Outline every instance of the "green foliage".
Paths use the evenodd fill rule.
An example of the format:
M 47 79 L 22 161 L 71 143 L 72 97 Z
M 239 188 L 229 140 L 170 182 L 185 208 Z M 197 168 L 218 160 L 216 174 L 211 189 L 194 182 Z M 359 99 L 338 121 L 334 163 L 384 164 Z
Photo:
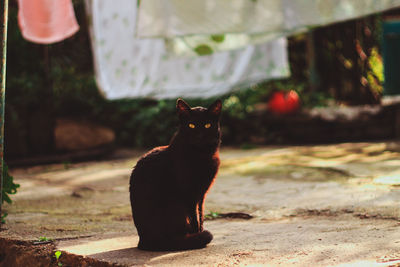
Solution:
M 2 224 L 6 223 L 5 222 L 5 219 L 8 215 L 9 214 L 5 212 L 1 215 L 0 222 Z
M 5 202 L 6 202 L 11 205 L 12 201 L 9 195 L 17 193 L 17 189 L 21 186 L 19 184 L 15 184 L 13 180 L 13 177 L 9 174 L 8 169 L 8 167 L 4 161 L 3 162 L 2 164 L 3 168 L 3 179 L 2 194 L 1 205 Z M 8 215 L 5 211 L 2 215 L 1 213 L 0 223 L 5 223 L 5 219 Z
M 54 255 L 57 261 L 58 261 L 62 253 L 61 251 L 55 251 Z
M 366 72 L 367 80 L 373 91 L 378 94 L 382 94 L 383 90 L 384 78 L 383 61 L 378 51 L 378 47 L 373 47 L 375 48 L 372 48 L 370 57 L 368 59 L 368 63 L 370 68 L 371 69 Z
M 383 65 L 379 54 L 381 43 L 380 41 L 381 35 L 377 34 L 382 32 L 382 20 L 380 15 L 371 15 L 360 19 L 336 23 L 328 27 L 321 27 L 314 30 L 313 40 L 316 70 L 319 76 L 314 85 L 315 89 L 322 91 L 327 91 L 334 96 L 336 101 L 342 102 L 350 105 L 379 104 L 382 96 L 383 88 Z
M 377 47 L 374 47 L 371 52 L 371 55 L 369 59 L 368 60 L 370 66 L 373 73 L 378 79 L 379 82 L 382 83 L 384 82 L 384 78 L 383 63 L 382 59 L 380 55 Z
M 12 201 L 9 195 L 15 194 L 17 193 L 17 189 L 21 186 L 18 184 L 14 183 L 13 178 L 9 173 L 8 170 L 8 168 L 4 161 L 3 162 L 3 178 L 2 197 L 2 203 L 6 202 L 11 205 Z
M 38 241 L 41 242 L 51 241 L 52 240 L 46 237 L 40 237 L 39 236 Z
M 253 149 L 257 147 L 256 145 L 249 143 L 244 143 L 239 147 L 243 150 L 249 150 Z
M 59 259 L 62 253 L 61 251 L 55 251 L 54 256 L 55 257 L 57 262 L 57 266 L 61 266 L 60 267 L 63 265 L 60 261 L 59 263 Z
M 209 213 L 204 216 L 206 218 L 204 219 L 208 219 L 211 220 L 216 219 L 220 217 L 220 214 L 217 212 L 211 212 Z

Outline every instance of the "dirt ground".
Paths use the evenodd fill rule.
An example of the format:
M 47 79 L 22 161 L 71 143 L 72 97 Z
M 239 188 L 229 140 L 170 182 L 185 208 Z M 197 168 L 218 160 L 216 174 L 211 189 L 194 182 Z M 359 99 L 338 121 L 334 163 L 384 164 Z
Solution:
M 313 146 L 263 147 L 247 150 L 223 148 L 221 153 L 222 165 L 215 184 L 207 196 L 205 208 L 210 215 L 204 226 L 213 233 L 214 239 L 206 249 L 178 252 L 151 252 L 141 251 L 136 248 L 138 237 L 132 221 L 129 203 L 128 186 L 129 174 L 140 153 L 136 151 L 119 151 L 120 158 L 106 161 L 74 164 L 69 163 L 13 169 L 11 171 L 16 181 L 21 184 L 20 191 L 13 197 L 14 203 L 4 207 L 9 214 L 0 232 L 0 266 L 5 263 L 5 249 L 25 242 L 24 246 L 46 246 L 38 240 L 44 240 L 53 246 L 44 257 L 55 265 L 53 252 L 58 250 L 63 253 L 59 260 L 65 266 L 71 265 L 70 255 L 80 255 L 81 266 L 105 266 L 113 264 L 125 266 L 359 266 L 400 266 L 400 142 L 381 142 L 377 143 L 349 143 Z M 239 212 L 253 217 L 228 218 L 220 215 Z M 13 245 L 5 245 L 7 240 L 13 240 Z M 27 250 L 19 249 L 20 254 Z

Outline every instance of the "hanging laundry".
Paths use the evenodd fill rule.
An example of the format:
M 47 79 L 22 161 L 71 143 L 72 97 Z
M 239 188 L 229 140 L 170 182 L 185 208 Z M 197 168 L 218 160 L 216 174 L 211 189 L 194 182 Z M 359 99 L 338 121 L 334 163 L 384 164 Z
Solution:
M 114 1 L 96 1 L 86 0 L 88 16 L 91 20 L 90 27 L 97 82 L 100 89 L 108 99 L 132 98 L 145 97 L 158 99 L 163 98 L 190 97 L 204 98 L 223 94 L 236 89 L 269 79 L 287 77 L 289 73 L 286 45 L 286 39 L 282 38 L 262 45 L 251 46 L 238 50 L 213 53 L 206 47 L 197 48 L 201 53 L 210 55 L 186 57 L 178 57 L 167 52 L 164 39 L 139 39 L 135 37 L 136 27 L 137 3 L 131 0 L 119 0 L 117 5 Z
M 138 19 L 137 36 L 144 38 L 165 38 L 168 51 L 180 55 L 186 55 L 195 54 L 198 46 L 207 46 L 214 51 L 221 51 L 240 48 L 250 44 L 254 44 L 304 31 L 310 28 L 359 17 L 400 6 L 400 0 L 217 0 L 187 0 L 183 1 L 177 0 L 147 0 L 140 3 Z M 219 37 L 216 42 L 213 36 Z
M 256 34 L 280 31 L 285 22 L 282 10 L 282 0 L 204 0 L 200 1 L 196 0 L 147 0 L 140 2 L 138 20 L 138 30 L 137 35 L 140 37 L 164 37 L 168 38 L 193 34 L 198 35 L 207 35 L 231 33 L 237 33 Z
M 255 45 L 264 43 L 281 38 L 281 35 L 273 33 L 269 33 L 267 34 L 230 34 L 208 35 L 197 35 L 181 36 L 173 38 L 166 38 L 164 39 L 167 51 L 180 56 L 187 56 L 202 55 L 203 52 L 212 53 L 220 51 L 224 51 L 240 49 L 249 45 Z
M 168 38 L 187 35 L 237 33 L 255 34 L 268 33 L 279 33 L 283 34 L 300 28 L 320 26 L 332 23 L 359 17 L 400 6 L 400 0 L 217 0 L 184 0 L 147 0 L 140 2 L 137 33 L 139 37 L 164 37 Z
M 32 42 L 43 44 L 49 44 L 61 41 L 73 35 L 79 30 L 79 26 L 76 20 L 73 6 L 71 0 L 18 0 L 19 9 L 18 14 L 18 20 L 20 29 L 24 38 Z

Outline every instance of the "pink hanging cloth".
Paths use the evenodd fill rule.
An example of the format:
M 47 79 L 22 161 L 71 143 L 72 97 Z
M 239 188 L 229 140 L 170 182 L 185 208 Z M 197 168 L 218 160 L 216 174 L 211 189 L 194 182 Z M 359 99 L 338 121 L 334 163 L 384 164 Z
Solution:
M 19 7 L 18 18 L 19 26 L 21 30 L 23 37 L 29 41 L 41 44 L 49 44 L 61 41 L 73 35 L 79 30 L 79 26 L 76 20 L 73 6 L 71 0 L 18 0 Z

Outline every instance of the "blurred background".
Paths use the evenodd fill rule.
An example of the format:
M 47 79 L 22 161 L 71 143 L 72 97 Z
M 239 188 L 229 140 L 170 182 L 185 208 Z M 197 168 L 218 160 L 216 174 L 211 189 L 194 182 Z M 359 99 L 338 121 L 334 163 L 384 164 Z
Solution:
M 291 74 L 288 78 L 269 80 L 219 96 L 224 102 L 222 119 L 223 145 L 249 148 L 264 144 L 297 144 L 388 139 L 397 137 L 399 133 L 396 124 L 398 110 L 395 96 L 386 99 L 384 95 L 398 95 L 400 88 L 397 82 L 399 58 L 398 46 L 400 37 L 395 31 L 385 35 L 385 25 L 396 22 L 396 18 L 400 19 L 400 8 L 317 28 L 288 37 L 287 48 Z M 84 0 L 74 0 L 73 5 L 80 30 L 70 38 L 54 44 L 42 45 L 29 42 L 22 37 L 17 21 L 18 7 L 17 1 L 10 1 L 9 14 L 6 111 L 5 116 L 5 159 L 10 165 L 71 160 L 105 155 L 115 148 L 147 148 L 167 144 L 176 129 L 175 99 L 154 100 L 149 98 L 108 100 L 99 92 L 95 79 L 92 50 L 88 28 L 90 21 L 86 14 Z M 204 99 L 190 98 L 186 99 L 191 106 L 201 105 L 208 106 L 216 97 Z M 383 59 L 385 54 L 389 55 L 385 66 Z M 388 78 L 385 82 L 384 64 Z

